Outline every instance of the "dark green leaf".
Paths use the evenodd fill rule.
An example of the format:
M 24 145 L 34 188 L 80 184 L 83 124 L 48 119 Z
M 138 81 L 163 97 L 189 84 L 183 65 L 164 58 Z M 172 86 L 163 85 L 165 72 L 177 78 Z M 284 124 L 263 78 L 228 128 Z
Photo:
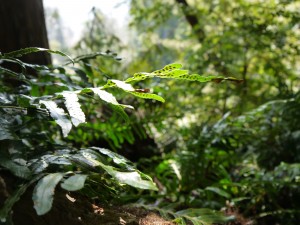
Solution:
M 32 198 L 34 203 L 34 207 L 38 215 L 43 215 L 50 211 L 53 201 L 53 197 L 55 188 L 59 181 L 63 178 L 63 174 L 61 173 L 53 173 L 47 175 L 41 179 L 39 181 L 36 185 L 34 189 Z

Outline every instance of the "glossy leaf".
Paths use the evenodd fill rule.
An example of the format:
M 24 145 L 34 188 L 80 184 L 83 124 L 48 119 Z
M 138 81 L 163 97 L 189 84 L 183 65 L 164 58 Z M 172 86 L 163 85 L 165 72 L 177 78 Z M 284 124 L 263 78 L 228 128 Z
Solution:
M 151 190 L 158 190 L 154 182 L 150 180 L 148 180 L 142 179 L 141 175 L 137 172 L 120 172 L 118 171 L 114 168 L 110 166 L 101 165 L 102 168 L 107 172 L 115 179 L 120 183 L 129 185 L 137 188 Z
M 61 185 L 62 188 L 68 191 L 76 191 L 82 189 L 84 186 L 85 181 L 87 177 L 87 175 L 78 174 L 74 174 L 76 175 L 71 176 L 62 182 Z
M 32 198 L 34 203 L 34 207 L 38 215 L 43 215 L 50 211 L 53 201 L 53 197 L 55 188 L 59 181 L 63 178 L 63 174 L 61 173 L 53 173 L 47 175 L 41 179 L 39 181 L 36 185 L 34 189 Z
M 153 190 L 157 190 L 157 188 L 154 182 L 148 177 L 146 178 L 148 179 L 143 179 L 143 178 L 139 172 L 135 171 L 125 172 L 121 172 L 117 170 L 118 169 L 111 166 L 106 165 L 99 161 L 91 154 L 87 152 L 83 152 L 82 155 L 84 157 L 87 162 L 83 162 L 93 167 L 100 167 L 103 169 L 117 181 L 121 184 L 126 184 L 137 188 L 144 189 Z
M 107 157 L 111 158 L 113 161 L 115 163 L 122 166 L 126 167 L 126 169 L 132 170 L 134 169 L 132 163 L 127 159 L 121 155 L 118 154 L 114 152 L 104 148 L 92 147 L 89 149 L 93 149 L 95 151 L 99 152 Z
M 27 166 L 21 165 L 20 165 L 9 159 L 4 157 L 5 156 L 1 156 L 0 161 L 0 166 L 1 166 L 7 169 L 13 174 L 18 177 L 25 179 L 30 177 L 31 173 Z

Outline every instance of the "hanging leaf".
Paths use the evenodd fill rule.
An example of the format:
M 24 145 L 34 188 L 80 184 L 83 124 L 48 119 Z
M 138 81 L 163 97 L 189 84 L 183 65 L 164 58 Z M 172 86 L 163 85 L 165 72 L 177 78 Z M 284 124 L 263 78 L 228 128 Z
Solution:
M 149 93 L 144 93 L 133 91 L 132 92 L 128 92 L 131 94 L 141 98 L 150 99 L 156 100 L 161 102 L 165 102 L 165 100 L 160 96 L 155 94 Z
M 110 58 L 112 58 L 118 61 L 120 61 L 120 59 L 115 53 L 111 52 L 94 52 L 96 53 L 87 54 L 79 56 L 74 59 L 74 62 L 77 62 L 84 61 L 97 58 L 99 56 Z
M 109 106 L 117 113 L 123 118 L 125 122 L 129 122 L 130 120 L 126 112 L 125 112 L 123 107 L 126 107 L 122 105 L 118 105 L 110 104 Z
M 64 92 L 58 94 L 58 95 L 62 95 L 65 99 L 65 105 L 68 111 L 71 118 L 71 120 L 75 127 L 76 127 L 80 124 L 85 122 L 86 120 L 85 114 L 84 114 L 78 101 L 79 101 L 77 94 L 73 92 L 64 91 Z
M 110 93 L 106 91 L 102 90 L 98 88 L 87 88 L 91 90 L 96 94 L 104 101 L 108 103 L 110 103 L 114 105 L 119 105 L 119 104 L 114 96 Z
M 175 77 L 175 79 L 179 79 L 191 81 L 206 82 L 208 82 L 214 79 L 222 79 L 225 77 L 215 76 L 203 76 L 196 74 L 190 74 L 192 75 L 185 74 L 187 75 L 183 75 L 181 76 Z
M 34 207 L 38 215 L 43 215 L 50 211 L 53 201 L 53 197 L 55 188 L 59 181 L 63 178 L 63 174 L 61 173 L 53 173 L 47 175 L 41 179 L 39 181 L 35 187 L 34 189 L 32 198 L 34 203 Z
M 213 192 L 219 195 L 228 199 L 232 198 L 231 197 L 230 194 L 223 190 L 217 187 L 206 187 L 205 190 Z
M 56 51 L 44 48 L 34 47 L 30 47 L 28 48 L 24 48 L 16 51 L 8 52 L 10 53 L 5 53 L 4 52 L 3 57 L 20 57 L 24 55 L 31 54 L 29 53 L 42 52 L 46 52 L 55 54 L 59 54 L 59 55 L 67 57 L 73 64 L 74 62 L 71 57 L 64 53 L 60 51 Z
M 49 111 L 51 116 L 61 128 L 62 130 L 63 136 L 66 137 L 69 133 L 72 127 L 72 125 L 69 119 L 67 118 L 65 113 L 63 109 L 62 108 L 58 108 L 57 104 L 53 101 L 46 101 L 42 100 L 41 99 L 40 104 L 44 104 L 45 106 Z
M 65 181 L 61 183 L 61 187 L 66 190 L 69 191 L 77 191 L 83 188 L 84 186 L 85 181 L 88 175 L 76 174 L 65 180 Z

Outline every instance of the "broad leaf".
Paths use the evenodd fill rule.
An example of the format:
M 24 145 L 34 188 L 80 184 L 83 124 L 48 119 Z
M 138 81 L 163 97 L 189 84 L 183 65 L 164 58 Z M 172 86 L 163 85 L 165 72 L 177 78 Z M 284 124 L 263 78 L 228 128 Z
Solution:
M 34 189 L 32 198 L 34 203 L 34 207 L 38 215 L 43 215 L 50 211 L 53 201 L 53 197 L 55 188 L 59 181 L 63 178 L 63 174 L 61 173 L 53 173 L 47 175 L 41 179 L 39 181 L 35 187 Z
M 63 136 L 66 137 L 69 133 L 72 127 L 72 125 L 69 119 L 67 118 L 65 113 L 63 109 L 62 108 L 58 108 L 57 104 L 53 101 L 46 101 L 42 100 L 41 99 L 40 104 L 44 104 L 45 106 L 49 111 L 51 116 L 61 128 L 62 130 Z
M 61 184 L 61 186 L 62 188 L 69 191 L 76 191 L 82 189 L 84 186 L 85 181 L 88 175 L 76 174 L 63 181 Z
M 121 155 L 118 154 L 109 150 L 104 148 L 92 147 L 89 149 L 93 149 L 95 151 L 99 152 L 104 155 L 110 157 L 113 161 L 115 163 L 122 166 L 126 167 L 126 169 L 132 170 L 134 169 L 132 163 L 127 159 Z
M 114 167 L 108 166 L 106 166 L 102 164 L 101 167 L 107 172 L 120 183 L 126 184 L 137 188 L 151 190 L 158 190 L 154 182 L 150 180 L 146 180 L 142 179 L 141 175 L 137 172 L 121 172 L 117 171 Z
M 27 166 L 20 165 L 14 162 L 10 159 L 6 158 L 2 155 L 0 159 L 0 165 L 7 169 L 13 174 L 18 177 L 26 179 L 27 177 L 28 179 L 31 174 L 31 171 L 29 170 Z
M 126 184 L 137 188 L 144 189 L 153 190 L 157 190 L 157 188 L 154 182 L 147 176 L 148 179 L 143 179 L 140 173 L 136 171 L 131 172 L 121 172 L 119 171 L 115 168 L 111 166 L 105 165 L 101 162 L 96 159 L 95 158 L 92 154 L 83 151 L 82 155 L 88 162 L 88 165 L 94 167 L 100 167 L 106 171 L 109 174 L 116 180 L 120 183 L 122 184 Z M 83 161 L 83 159 L 79 158 L 80 161 L 86 164 L 87 164 L 87 162 Z

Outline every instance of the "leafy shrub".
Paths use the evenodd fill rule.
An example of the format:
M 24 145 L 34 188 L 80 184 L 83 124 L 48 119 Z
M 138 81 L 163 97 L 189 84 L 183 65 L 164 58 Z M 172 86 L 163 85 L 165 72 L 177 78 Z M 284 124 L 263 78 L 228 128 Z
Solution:
M 196 125 L 190 128 L 188 135 L 185 129 L 179 130 L 185 142 L 184 148 L 179 148 L 175 155 L 167 155 L 163 161 L 158 163 L 155 176 L 164 184 L 165 195 L 175 202 L 180 201 L 190 207 L 207 207 L 217 209 L 224 207 L 226 201 L 233 202 L 245 216 L 255 219 L 260 224 L 271 224 L 277 222 L 281 224 L 295 224 L 299 219 L 300 206 L 299 201 L 299 182 L 300 170 L 299 159 L 300 155 L 299 140 L 299 91 L 292 98 L 270 101 L 249 112 L 237 117 L 230 117 L 229 112 L 219 121 L 213 125 L 205 124 L 201 126 Z
M 10 214 L 13 205 L 32 183 L 36 183 L 33 194 L 34 207 L 38 215 L 43 215 L 51 209 L 55 187 L 60 183 L 61 188 L 70 191 L 77 191 L 81 190 L 83 194 L 90 196 L 96 196 L 105 200 L 110 200 L 112 196 L 117 196 L 118 192 L 123 189 L 125 184 L 137 188 L 151 190 L 157 190 L 156 185 L 149 176 L 141 172 L 129 161 L 122 156 L 105 148 L 93 147 L 83 147 L 77 148 L 74 144 L 74 139 L 68 139 L 69 133 L 72 137 L 72 127 L 84 128 L 88 125 L 85 110 L 100 110 L 95 107 L 96 97 L 103 103 L 111 108 L 113 115 L 119 115 L 128 125 L 130 121 L 125 109 L 133 109 L 132 106 L 119 103 L 113 94 L 107 91 L 115 88 L 136 97 L 164 102 L 163 98 L 146 90 L 136 89 L 130 84 L 150 78 L 169 78 L 202 82 L 227 80 L 238 81 L 234 78 L 228 78 L 220 76 L 201 76 L 197 74 L 189 74 L 187 70 L 181 70 L 182 65 L 177 63 L 168 65 L 151 73 L 136 73 L 124 81 L 109 79 L 102 87 L 94 87 L 89 72 L 85 73 L 83 69 L 67 66 L 71 63 L 77 63 L 84 62 L 87 66 L 87 61 L 98 56 L 116 59 L 116 55 L 110 52 L 104 53 L 97 53 L 78 57 L 64 65 L 51 67 L 27 64 L 17 58 L 23 55 L 41 51 L 67 56 L 62 52 L 39 48 L 28 48 L 0 55 L 0 61 L 20 66 L 21 72 L 16 72 L 1 66 L 0 71 L 1 80 L 0 107 L 0 128 L 1 156 L 0 161 L 1 169 L 7 170 L 20 179 L 20 187 L 6 202 L 0 213 L 1 220 L 5 221 Z M 33 69 L 36 74 L 30 74 L 28 69 Z M 102 119 L 99 115 L 93 119 Z M 116 119 L 117 124 L 121 121 Z M 60 131 L 56 128 L 58 124 Z M 104 119 L 103 123 L 107 123 Z

